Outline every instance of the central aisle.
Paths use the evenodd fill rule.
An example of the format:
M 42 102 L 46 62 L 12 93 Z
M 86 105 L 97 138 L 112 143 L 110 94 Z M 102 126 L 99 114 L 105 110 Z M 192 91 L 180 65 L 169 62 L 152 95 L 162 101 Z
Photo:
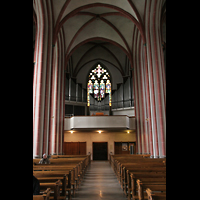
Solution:
M 80 186 L 80 187 L 76 193 L 74 200 L 98 200 L 102 199 L 109 200 L 127 200 L 114 173 L 109 163 L 109 161 L 91 161 L 91 163 L 84 177 Z

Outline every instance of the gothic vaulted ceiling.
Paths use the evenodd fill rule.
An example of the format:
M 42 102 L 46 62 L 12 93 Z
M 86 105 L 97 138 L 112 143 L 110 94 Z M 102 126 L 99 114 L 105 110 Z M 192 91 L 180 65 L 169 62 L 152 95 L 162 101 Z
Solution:
M 71 76 L 77 78 L 78 82 L 82 83 L 84 87 L 86 77 L 83 77 L 83 73 L 87 75 L 92 66 L 99 62 L 104 64 L 114 76 L 117 84 L 123 81 L 122 77 L 130 74 L 131 59 L 133 44 L 133 34 L 136 29 L 142 30 L 142 23 L 146 0 L 69 0 L 52 0 L 54 18 L 55 30 L 59 31 L 62 30 L 64 34 L 65 47 L 66 67 L 67 71 L 70 72 Z

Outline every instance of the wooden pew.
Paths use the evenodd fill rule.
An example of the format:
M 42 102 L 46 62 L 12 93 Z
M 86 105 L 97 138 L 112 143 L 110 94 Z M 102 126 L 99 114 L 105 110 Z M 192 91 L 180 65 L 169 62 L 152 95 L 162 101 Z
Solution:
M 144 161 L 141 161 L 137 163 L 136 162 L 134 163 L 125 163 L 121 164 L 119 161 L 117 168 L 118 172 L 117 173 L 121 183 L 123 183 L 121 182 L 125 179 L 125 175 L 123 174 L 123 170 L 133 168 L 136 170 L 137 168 L 138 170 L 142 168 L 148 168 L 152 167 L 150 168 L 157 167 L 165 167 L 165 165 L 162 161 L 160 162 L 161 161 L 154 163 L 156 162 L 151 162 L 151 160 L 146 161 L 148 160 Z M 156 169 L 157 168 L 153 169 L 155 171 Z
M 41 164 L 35 165 L 33 166 L 33 170 L 36 171 L 66 171 L 66 173 L 70 171 L 71 169 L 72 173 L 71 183 L 73 187 L 73 194 L 75 194 L 75 189 L 79 189 L 78 188 L 84 175 L 86 169 L 84 170 L 82 170 L 83 167 L 81 162 L 77 164 L 69 164 L 63 165 L 65 164 L 60 165 L 56 164 L 57 165 L 52 164 L 40 165 Z
M 40 195 L 33 195 L 33 200 L 49 200 L 51 191 L 51 188 L 46 188 L 48 189 L 41 193 L 43 194 Z
M 58 171 L 68 174 L 70 170 L 71 172 L 71 183 L 70 189 L 72 185 L 73 195 L 74 197 L 75 195 L 75 190 L 78 189 L 78 185 L 79 186 L 87 168 L 90 163 L 90 155 L 86 155 L 88 156 L 75 157 L 77 158 L 72 157 L 68 158 L 68 157 L 61 158 L 57 157 L 52 159 L 50 159 L 51 164 L 39 164 L 40 159 L 33 159 L 33 170 L 34 172 L 38 172 L 42 171 L 44 172 L 49 171 L 53 172 Z
M 62 189 L 62 192 L 60 198 L 65 199 L 66 197 L 66 192 L 68 192 L 68 199 L 71 199 L 71 172 L 70 170 L 68 174 L 65 174 L 65 171 L 36 171 L 35 173 L 34 171 L 34 176 L 39 180 L 40 184 L 43 183 L 50 183 L 55 182 L 59 180 L 63 183 L 61 185 Z
M 119 163 L 125 163 L 130 162 L 134 163 L 132 162 L 137 162 L 137 160 L 140 160 L 142 162 L 146 160 L 143 158 L 148 158 L 146 159 L 147 161 L 150 156 L 149 154 L 132 155 L 128 154 L 122 155 L 124 154 L 120 155 L 122 154 L 119 155 L 110 155 L 111 160 L 110 164 L 111 162 L 111 167 L 112 167 L 115 173 L 116 173 L 117 165 Z
M 62 183 L 59 179 L 58 181 L 51 183 L 52 182 L 40 183 L 40 190 L 45 190 L 45 188 L 49 188 L 54 192 L 50 194 L 53 194 L 53 196 L 50 195 L 49 199 L 59 200 L 60 198 L 60 191 Z
M 154 193 L 148 188 L 147 187 L 146 191 L 148 199 L 149 200 L 166 200 L 166 192 L 164 193 Z
M 71 192 L 71 188 L 72 186 L 72 191 L 73 197 L 75 194 L 75 177 L 78 177 L 75 172 L 75 169 L 66 167 L 62 165 L 63 166 L 57 166 L 59 165 L 54 166 L 48 165 L 47 166 L 43 166 L 40 168 L 39 167 L 35 169 L 42 169 L 40 170 L 42 171 L 33 171 L 34 175 L 39 179 L 40 176 L 45 177 L 53 177 L 66 176 L 66 181 L 68 181 L 67 185 L 68 197 L 70 200 Z
M 51 164 L 49 165 L 65 165 L 72 166 L 73 164 L 78 165 L 78 167 L 80 179 L 82 179 L 83 175 L 84 175 L 86 170 L 87 170 L 88 165 L 90 164 L 90 159 L 88 155 L 87 157 L 83 158 L 65 158 L 53 159 L 49 159 Z M 40 165 L 39 162 L 40 159 L 33 159 L 33 164 L 36 165 Z
M 140 174 L 149 174 L 153 175 L 152 174 L 156 175 L 157 174 L 161 174 L 162 177 L 164 173 L 165 175 L 166 173 L 166 167 L 150 167 L 146 168 L 129 168 L 125 169 L 124 167 L 125 182 L 124 183 L 124 193 L 128 196 L 130 196 L 130 192 L 132 191 L 131 182 L 131 176 L 130 178 L 131 173 L 135 175 Z M 133 179 L 133 176 L 132 177 Z
M 162 173 L 150 172 L 152 173 L 146 172 L 147 173 L 141 172 L 137 172 L 139 173 L 131 173 L 131 194 L 129 193 L 128 199 L 130 199 L 132 195 L 132 199 L 137 199 L 139 198 L 137 192 L 138 191 L 137 182 L 138 179 L 142 180 L 145 183 L 149 182 L 150 183 L 156 183 L 154 184 L 161 183 L 166 183 L 166 173 Z
M 166 199 L 166 182 L 142 182 L 142 181 L 138 179 L 137 181 L 138 191 L 138 196 L 139 200 L 149 199 L 149 197 L 152 199 L 152 191 L 156 191 L 156 193 L 157 195 L 154 194 L 154 197 L 157 199 Z M 148 192 L 149 196 L 148 195 L 146 197 L 144 194 L 144 190 Z M 149 189 L 150 188 L 152 189 Z
M 87 154 L 89 155 L 52 155 L 51 157 L 52 159 L 63 158 L 84 158 L 88 159 L 88 164 L 90 164 L 91 160 L 91 154 Z
M 128 159 L 120 159 L 116 161 L 115 162 L 115 170 L 114 168 L 115 172 L 117 169 L 119 173 L 121 167 L 128 166 L 142 166 L 146 165 L 147 167 L 151 165 L 151 166 L 155 165 L 156 166 L 165 166 L 165 160 L 159 159 L 138 159 L 140 160 L 136 159 L 138 160 L 132 159 L 134 160 L 130 159 L 132 160 Z
M 151 172 L 156 171 L 166 171 L 166 167 L 162 161 L 160 163 L 160 161 L 156 163 L 153 160 L 153 162 L 150 160 L 142 161 L 140 160 L 137 164 L 135 160 L 135 163 L 122 163 L 124 164 L 119 163 L 118 166 L 118 170 L 117 174 L 118 174 L 120 180 L 121 186 L 125 193 L 126 195 L 126 188 L 128 184 L 129 180 L 128 176 L 131 174 L 128 175 L 127 172 L 131 171 L 131 170 L 135 172 L 140 171 L 147 171 Z
M 57 165 L 55 164 L 60 165 L 65 164 L 69 163 L 67 164 L 74 163 L 78 163 L 85 160 L 86 159 L 88 158 L 58 158 L 56 159 L 49 159 L 51 165 L 52 164 Z M 34 164 L 39 164 L 39 161 L 42 159 L 33 159 Z
M 162 159 L 153 159 L 148 156 L 150 155 L 110 155 L 111 162 L 110 163 L 118 179 L 125 194 L 127 195 L 129 200 L 130 200 L 132 195 L 133 200 L 134 199 L 139 198 L 138 193 L 137 195 L 138 190 L 137 183 L 136 185 L 136 180 L 140 178 L 141 180 L 139 181 L 144 181 L 145 184 L 149 183 L 149 185 L 153 185 L 154 189 L 157 183 L 158 184 L 165 185 L 166 183 L 166 158 Z M 144 197 L 147 199 L 147 195 Z
M 60 158 L 84 158 L 88 156 L 89 155 L 51 155 L 52 160 L 53 159 Z
M 111 167 L 114 162 L 114 160 L 118 160 L 127 158 L 127 159 L 131 160 L 129 159 L 133 160 L 131 159 L 136 159 L 149 158 L 150 156 L 150 154 L 119 154 L 111 155 L 111 153 L 109 156 L 110 160 Z

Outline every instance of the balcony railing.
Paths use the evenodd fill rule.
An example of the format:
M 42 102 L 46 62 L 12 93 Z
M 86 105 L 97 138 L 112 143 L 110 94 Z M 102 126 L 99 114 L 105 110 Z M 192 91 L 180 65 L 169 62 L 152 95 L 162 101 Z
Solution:
M 134 130 L 135 128 L 135 117 L 129 117 L 125 115 L 117 115 L 113 116 L 76 116 L 65 118 L 65 121 L 64 130 L 79 129 L 107 129 L 111 128 L 128 129 Z

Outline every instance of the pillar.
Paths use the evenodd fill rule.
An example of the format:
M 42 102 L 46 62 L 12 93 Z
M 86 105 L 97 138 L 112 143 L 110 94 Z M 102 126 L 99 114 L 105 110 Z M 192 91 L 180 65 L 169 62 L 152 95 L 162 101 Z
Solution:
M 45 19 L 44 6 L 43 1 L 38 1 L 36 0 L 33 2 L 34 6 L 34 10 L 36 18 L 36 43 L 34 56 L 35 60 L 34 74 L 33 81 L 33 157 L 41 157 L 42 151 L 43 136 L 44 116 L 44 105 L 45 97 L 44 92 L 46 77 L 46 47 L 45 49 L 46 43 L 46 38 L 45 40 L 46 32 L 45 28 L 44 22 L 45 24 Z
M 165 75 L 164 58 L 162 49 L 161 38 L 161 29 L 160 25 L 161 19 L 161 12 L 164 1 L 152 0 L 146 2 L 144 20 L 144 28 L 146 41 L 142 40 L 139 30 L 135 28 L 133 34 L 133 73 L 134 85 L 135 101 L 136 123 L 137 152 L 137 153 L 142 154 L 150 153 L 152 158 L 159 158 L 166 157 L 166 111 L 165 107 L 166 97 L 166 84 Z
M 153 1 L 146 1 L 145 18 L 145 32 L 146 36 L 145 55 L 146 62 L 145 69 L 148 88 L 147 87 L 148 93 L 147 99 L 148 111 L 148 120 L 147 122 L 151 132 L 150 134 L 150 142 L 151 148 L 153 152 L 151 152 L 151 156 L 155 158 L 159 158 L 166 157 L 166 109 L 165 105 L 166 99 L 166 85 L 164 65 L 163 55 L 161 40 L 161 29 L 160 25 L 161 19 L 161 12 L 164 1 L 153 0 Z
M 43 153 L 52 154 L 62 154 L 62 148 L 64 129 L 64 88 L 65 90 L 64 81 L 64 42 L 63 29 L 58 34 L 58 39 L 55 45 L 52 44 L 53 38 L 53 31 L 54 23 L 52 11 L 52 5 L 51 1 L 39 0 L 34 0 L 33 3 L 34 11 L 34 15 L 36 23 L 36 42 L 34 56 L 34 61 L 35 65 L 34 69 L 33 86 L 33 158 L 37 157 L 41 158 Z

